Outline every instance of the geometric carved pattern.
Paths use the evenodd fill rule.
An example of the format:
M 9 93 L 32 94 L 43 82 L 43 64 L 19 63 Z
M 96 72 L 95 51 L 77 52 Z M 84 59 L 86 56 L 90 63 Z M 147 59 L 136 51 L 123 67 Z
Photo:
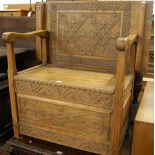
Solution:
M 109 107 L 107 108 L 112 108 L 112 94 L 107 94 L 101 91 L 102 92 L 80 89 L 63 86 L 57 85 L 51 85 L 47 83 L 42 83 L 37 81 L 33 81 L 21 79 L 22 80 L 17 79 L 19 80 L 15 80 L 15 89 L 17 93 L 27 94 L 35 96 L 37 96 L 54 99 L 58 99 L 62 101 L 71 102 L 77 104 L 82 104 L 89 105 L 95 107 L 99 107 L 104 108 Z
M 50 31 L 52 40 L 50 47 L 50 61 L 55 65 L 59 66 L 63 65 L 72 66 L 89 69 L 90 70 L 96 70 L 112 72 L 116 71 L 116 60 L 117 56 L 116 43 L 117 38 L 121 36 L 126 37 L 129 35 L 130 30 L 130 26 L 131 2 L 103 2 L 76 2 L 52 2 L 47 5 L 47 11 L 49 11 L 48 18 L 49 24 L 48 22 L 47 27 Z
M 38 126 L 32 126 L 30 123 L 20 122 L 19 126 L 20 130 L 20 133 L 24 135 L 28 135 L 32 137 L 40 138 L 41 139 L 51 141 L 49 142 L 54 142 L 60 144 L 64 142 L 66 146 L 80 148 L 81 150 L 85 150 L 90 152 L 94 152 L 98 154 L 107 155 L 111 154 L 110 153 L 110 151 L 109 144 L 103 143 L 98 141 L 94 141 L 89 139 L 76 137 L 69 134 L 66 136 L 65 134 L 61 133 L 55 132 L 52 130 L 48 130 L 41 128 Z
M 121 32 L 122 30 L 120 28 L 122 24 L 121 23 L 121 16 L 122 16 L 121 12 L 115 13 L 108 12 L 104 13 L 94 13 L 90 12 L 82 13 L 72 12 L 74 13 L 68 12 L 59 12 L 58 15 L 58 47 L 59 55 L 65 55 L 82 56 L 99 57 L 97 58 L 104 57 L 116 57 L 116 40 L 120 35 L 121 37 Z

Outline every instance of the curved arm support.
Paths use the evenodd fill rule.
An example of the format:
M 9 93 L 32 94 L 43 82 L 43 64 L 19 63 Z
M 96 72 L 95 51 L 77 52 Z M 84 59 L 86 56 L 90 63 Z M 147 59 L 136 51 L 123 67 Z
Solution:
M 10 43 L 15 41 L 17 39 L 25 39 L 35 37 L 37 36 L 43 38 L 48 38 L 48 31 L 46 30 L 40 30 L 38 31 L 34 31 L 26 33 L 21 33 L 11 32 L 7 32 L 3 33 L 2 38 L 4 41 L 9 43 L 10 41 Z

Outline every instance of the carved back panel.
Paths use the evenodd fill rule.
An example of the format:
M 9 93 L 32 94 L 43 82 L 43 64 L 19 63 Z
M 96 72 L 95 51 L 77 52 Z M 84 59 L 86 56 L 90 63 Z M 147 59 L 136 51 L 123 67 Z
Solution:
M 132 2 L 106 1 L 101 2 L 93 1 L 56 1 L 47 2 L 47 28 L 50 32 L 49 55 L 49 61 L 55 66 L 71 67 L 89 70 L 93 70 L 111 72 L 115 72 L 117 56 L 116 43 L 117 38 L 121 36 L 125 37 L 129 35 L 131 29 L 131 25 L 135 25 L 131 22 Z

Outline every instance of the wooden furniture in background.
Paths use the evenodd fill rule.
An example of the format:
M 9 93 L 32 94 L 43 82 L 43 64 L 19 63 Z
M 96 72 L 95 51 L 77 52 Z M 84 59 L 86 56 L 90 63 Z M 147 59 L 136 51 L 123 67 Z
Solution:
M 147 72 L 146 71 L 144 76 L 147 77 L 154 78 L 154 16 L 152 16 L 152 32 L 151 30 L 152 34 L 150 36 L 150 41 L 151 39 L 150 44 L 149 48 L 148 46 L 149 50 L 149 54 L 147 60 L 148 61 Z
M 154 82 L 147 82 L 145 90 L 139 107 L 136 117 L 134 125 L 134 131 L 132 147 L 132 155 L 153 155 L 154 153 Z
M 24 32 L 31 31 L 35 30 L 36 26 L 35 21 L 35 17 L 0 17 L 0 36 L 1 34 L 1 37 L 4 32 L 8 31 L 12 32 L 13 31 Z M 35 51 L 35 39 L 25 40 L 21 39 L 17 41 L 14 46 L 15 46 L 15 54 L 18 55 L 22 55 L 22 53 L 26 53 L 29 52 L 29 58 L 26 56 L 25 60 L 21 60 L 24 62 L 19 63 L 18 61 L 18 70 L 20 70 L 27 67 L 35 64 L 35 61 L 32 61 L 31 61 L 32 59 L 34 59 Z M 0 58 L 1 58 L 0 62 L 2 67 L 0 67 L 0 73 L 7 73 L 7 67 L 6 63 L 5 65 L 2 63 L 6 61 L 7 62 L 6 58 L 7 54 L 6 46 L 3 40 L 0 37 Z M 30 58 L 31 64 L 30 63 L 29 61 L 26 62 L 27 57 L 29 60 Z M 20 57 L 17 57 L 18 60 L 21 61 Z M 19 64 L 22 64 L 20 68 Z M 1 61 L 3 60 L 3 62 Z M 33 62 L 33 64 L 32 63 Z
M 6 10 L 0 10 L 0 16 L 27 16 L 28 15 L 28 11 L 27 10 L 17 9 L 10 9 Z
M 145 17 L 144 33 L 143 42 L 143 49 L 142 51 L 143 55 L 141 60 L 142 72 L 145 77 L 152 77 L 152 79 L 153 77 L 153 75 L 151 76 L 151 74 L 149 73 L 154 72 L 152 71 L 154 70 L 150 71 L 150 67 L 152 66 L 152 63 L 151 66 L 148 66 L 148 64 L 153 62 L 151 61 L 150 60 L 151 56 L 150 58 L 152 52 L 151 51 L 153 50 L 154 46 L 153 38 L 152 37 L 153 32 L 154 34 L 153 29 L 154 25 L 153 24 L 153 16 L 152 18 L 153 10 L 153 1 L 149 1 L 151 2 L 147 2 Z
M 5 45 L 5 44 L 0 37 L 0 146 L 1 142 L 5 142 L 11 135 L 12 137 L 12 123 L 10 107 L 8 84 L 7 69 L 7 53 Z M 33 40 L 21 40 L 15 43 L 15 51 L 17 67 L 18 71 L 34 65 L 36 64 L 35 57 L 35 39 L 31 39 Z M 16 17 L 12 16 L 14 17 L 0 17 L 0 36 L 6 31 L 18 31 L 20 32 L 31 31 L 35 30 L 35 17 Z
M 0 35 L 1 37 L 3 33 L 7 31 L 12 32 L 16 31 L 21 32 L 34 31 L 36 29 L 35 16 L 33 17 L 27 17 L 21 16 L 23 17 L 19 16 L 21 17 L 12 16 L 14 17 L 0 17 Z M 35 49 L 35 39 L 32 39 L 28 40 L 18 40 L 15 44 L 15 48 L 18 48 L 22 50 L 21 48 L 29 49 L 32 48 L 30 49 Z M 5 44 L 0 37 L 0 47 L 4 52 L 3 54 L 1 51 L 1 54 L 6 55 L 6 51 L 4 50 Z
M 138 50 L 139 57 L 141 46 L 141 35 L 143 27 L 145 7 L 145 3 L 137 2 L 119 2 L 105 1 L 101 2 L 95 1 L 82 1 L 78 2 L 74 1 L 47 2 L 46 7 L 44 3 L 38 3 L 37 8 L 36 21 L 38 31 L 27 33 L 4 33 L 3 38 L 7 45 L 9 84 L 13 122 L 14 135 L 17 139 L 22 135 L 28 136 L 68 146 L 95 153 L 106 155 L 110 154 L 115 155 L 119 154 L 120 148 L 127 126 L 129 115 L 130 105 L 132 97 L 134 76 L 135 60 L 135 56 Z M 42 65 L 23 71 L 17 72 L 14 56 L 14 42 L 20 38 L 29 38 L 38 36 L 40 40 L 37 44 L 41 52 L 41 57 Z M 138 63 L 137 57 L 135 62 Z M 44 22 L 45 16 L 47 20 Z
M 13 133 L 12 128 L 11 109 L 10 106 L 10 102 L 8 90 L 8 80 L 7 73 L 1 73 L 0 71 L 0 145 L 6 141 L 4 140 L 8 140 L 6 139 L 10 137 L 7 135 L 11 135 L 10 133 L 14 134 Z M 3 64 L 3 68 L 4 66 L 5 68 L 4 63 L 1 63 L 1 56 L 0 58 L 0 62 L 1 68 Z
M 30 6 L 29 4 L 5 4 L 4 7 L 6 9 L 20 9 L 29 11 L 30 10 Z M 32 7 L 32 11 L 35 12 L 35 4 L 33 4 L 31 5 Z
M 2 36 L 3 33 L 7 31 L 11 31 L 10 32 L 14 31 L 23 32 L 31 31 L 35 30 L 36 26 L 35 21 L 35 17 L 0 17 L 0 35 Z M 32 62 L 31 60 L 34 59 L 35 51 L 35 39 L 25 40 L 21 39 L 17 41 L 14 46 L 15 46 L 15 54 L 18 55 L 22 55 L 22 53 L 30 52 L 29 53 L 29 59 L 31 59 L 30 61 Z M 7 65 L 5 65 L 2 63 L 2 60 L 7 62 L 6 57 L 7 55 L 6 46 L 2 39 L 0 37 L 0 54 L 1 62 L 0 60 L 1 66 L 4 65 L 2 66 L 4 67 L 0 67 L 0 73 L 6 73 L 7 71 Z M 19 63 L 18 61 L 18 64 L 20 64 L 22 63 L 21 67 L 18 66 L 18 70 L 21 70 L 21 68 L 25 68 L 27 66 L 31 66 L 36 63 L 33 61 L 33 64 L 28 61 L 26 63 L 26 59 L 21 61 L 23 61 L 24 62 Z M 20 57 L 16 57 L 19 58 L 19 62 L 20 60 L 21 62 Z M 28 58 L 27 55 L 26 57 Z M 32 58 L 31 57 L 32 55 Z

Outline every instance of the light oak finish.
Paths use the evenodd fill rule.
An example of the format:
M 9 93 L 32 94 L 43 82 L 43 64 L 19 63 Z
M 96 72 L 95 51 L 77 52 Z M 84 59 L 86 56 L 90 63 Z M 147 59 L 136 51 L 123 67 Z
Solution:
M 134 127 L 134 133 L 132 145 L 132 155 L 144 155 L 148 154 L 149 155 L 153 155 L 154 153 L 154 82 L 147 82 L 145 90 L 139 107 L 138 111 L 136 115 Z
M 2 38 L 5 42 L 9 42 L 9 43 L 13 42 L 17 39 L 25 39 L 35 37 L 37 36 L 41 38 L 46 38 L 49 36 L 47 34 L 49 33 L 45 30 L 41 30 L 39 31 L 30 32 L 26 33 L 22 33 L 10 32 L 3 33 Z
M 38 54 L 38 58 L 42 61 L 42 65 L 10 75 L 10 81 L 14 81 L 14 88 L 9 91 L 17 99 L 12 101 L 12 111 L 17 117 L 18 126 L 15 126 L 15 136 L 24 135 L 60 144 L 103 155 L 119 155 L 120 148 L 126 129 L 129 116 L 130 105 L 132 98 L 134 75 L 136 48 L 139 40 L 139 36 L 137 35 L 139 18 L 139 12 L 132 12 L 134 7 L 141 9 L 141 2 L 134 6 L 134 2 L 112 2 L 108 1 L 100 2 L 95 0 L 86 2 L 80 1 L 68 1 L 40 3 L 37 4 L 37 10 L 36 19 L 38 32 L 23 34 L 11 33 L 4 34 L 4 39 L 9 47 L 13 43 L 15 38 L 27 38 L 39 35 L 40 38 L 37 44 Z M 133 13 L 135 15 L 134 22 L 130 25 Z M 13 54 L 13 50 L 9 51 Z
M 46 29 L 46 24 L 45 26 L 46 22 L 46 18 L 45 7 L 45 3 L 37 3 L 36 8 L 36 13 L 37 11 L 36 16 L 36 30 L 42 30 Z M 36 39 L 36 57 L 38 62 L 42 62 L 42 59 L 45 59 L 42 57 L 44 57 L 41 49 L 44 48 L 40 45 L 42 45 L 41 40 L 38 36 Z
M 10 79 L 9 82 L 9 90 L 10 94 L 11 106 L 12 116 L 13 124 L 14 136 L 18 138 L 19 138 L 18 122 L 17 113 L 16 97 L 14 86 L 13 76 L 16 74 L 17 74 L 17 72 L 15 60 L 14 50 L 13 43 L 7 43 L 7 61 L 9 62 L 8 65 L 8 79 Z

